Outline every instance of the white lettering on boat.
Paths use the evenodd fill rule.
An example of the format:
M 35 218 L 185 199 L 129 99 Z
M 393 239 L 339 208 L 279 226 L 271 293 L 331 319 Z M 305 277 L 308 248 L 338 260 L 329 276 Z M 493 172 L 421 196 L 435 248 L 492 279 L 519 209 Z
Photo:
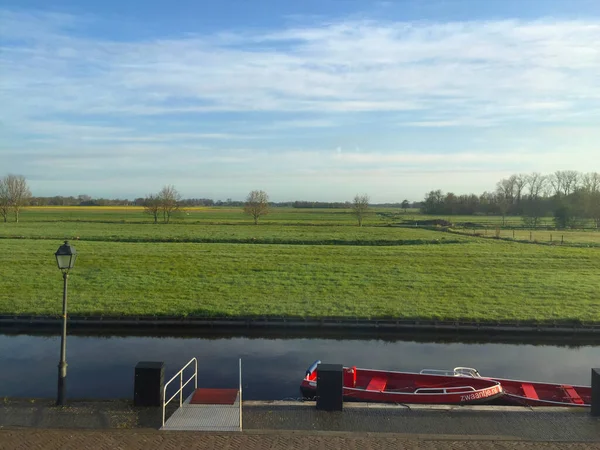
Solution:
M 493 387 L 482 390 L 472 393 L 461 396 L 461 402 L 474 400 L 478 399 L 485 398 L 492 396 L 500 392 L 499 386 L 495 386 Z

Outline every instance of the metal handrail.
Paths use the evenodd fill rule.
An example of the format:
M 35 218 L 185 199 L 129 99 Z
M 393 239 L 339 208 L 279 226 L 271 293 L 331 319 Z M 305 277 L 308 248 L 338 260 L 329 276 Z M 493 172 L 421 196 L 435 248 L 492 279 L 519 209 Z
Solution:
M 448 370 L 430 369 L 422 369 L 419 373 L 419 374 L 428 375 L 432 375 L 451 376 L 455 376 L 455 372 L 453 371 Z
M 451 387 L 445 388 L 441 387 L 435 388 L 437 387 L 425 388 L 419 388 L 414 391 L 415 394 L 422 393 L 437 391 L 441 390 L 443 394 L 447 394 L 449 389 L 450 390 L 461 389 L 469 391 L 469 392 L 476 391 L 475 387 L 469 386 L 460 386 L 456 387 Z M 460 391 L 458 392 L 452 392 L 458 394 L 459 394 L 465 391 Z
M 163 392 L 162 422 L 163 428 L 165 424 L 165 417 L 166 405 L 172 400 L 179 394 L 179 404 L 181 408 L 183 400 L 182 394 L 183 388 L 187 386 L 192 379 L 194 379 L 194 386 L 197 390 L 197 382 L 198 362 L 196 358 L 194 357 L 178 372 L 164 385 Z M 166 397 L 166 392 L 168 385 L 179 376 L 180 382 L 180 388 L 170 399 L 165 401 Z M 183 371 L 193 362 L 195 362 L 194 374 L 183 384 Z
M 459 366 L 454 368 L 453 370 L 426 369 L 424 369 L 419 372 L 420 374 L 429 375 L 456 376 L 468 376 L 476 378 L 480 378 L 481 376 L 477 370 L 473 368 Z
M 239 415 L 240 431 L 242 431 L 242 361 L 240 357 L 239 362 Z

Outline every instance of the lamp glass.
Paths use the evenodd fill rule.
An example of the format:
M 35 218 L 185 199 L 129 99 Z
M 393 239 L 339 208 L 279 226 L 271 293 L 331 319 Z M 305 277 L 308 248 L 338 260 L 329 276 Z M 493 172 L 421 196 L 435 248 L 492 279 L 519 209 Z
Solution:
M 57 262 L 59 269 L 64 270 L 72 269 L 74 266 L 76 258 L 76 252 L 75 248 L 70 245 L 66 240 L 65 244 L 61 245 L 55 254 Z
M 63 270 L 68 269 L 72 269 L 73 265 L 71 261 L 73 259 L 72 255 L 56 255 L 56 258 L 59 269 Z

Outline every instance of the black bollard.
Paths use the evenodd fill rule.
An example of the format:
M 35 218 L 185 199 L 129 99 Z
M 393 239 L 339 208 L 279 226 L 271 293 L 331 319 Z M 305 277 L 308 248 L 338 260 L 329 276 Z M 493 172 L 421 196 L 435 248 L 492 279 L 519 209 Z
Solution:
M 591 379 L 592 396 L 591 401 L 591 415 L 596 417 L 600 417 L 600 368 L 592 368 Z
M 163 399 L 164 379 L 164 362 L 156 362 L 142 361 L 137 364 L 135 368 L 134 393 L 134 406 L 162 406 Z
M 317 367 L 317 398 L 316 407 L 318 410 L 331 411 L 342 411 L 343 407 L 343 366 L 340 364 L 319 364 Z

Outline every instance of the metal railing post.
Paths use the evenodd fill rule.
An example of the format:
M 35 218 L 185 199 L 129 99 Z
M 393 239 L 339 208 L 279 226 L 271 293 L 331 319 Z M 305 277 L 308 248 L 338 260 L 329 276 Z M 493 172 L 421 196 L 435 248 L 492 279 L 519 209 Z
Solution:
M 162 426 L 164 426 L 165 422 L 166 401 L 166 384 L 163 389 L 163 399 L 162 418 Z
M 242 431 L 242 361 L 240 357 L 239 362 L 239 415 L 240 431 Z
M 194 379 L 194 385 L 197 390 L 197 367 L 198 363 L 196 358 L 194 357 L 177 373 L 164 385 L 163 397 L 163 401 L 162 422 L 164 427 L 165 423 L 166 413 L 166 405 L 170 403 L 179 393 L 180 407 L 182 406 L 183 397 L 183 388 Z M 170 399 L 166 400 L 166 394 L 168 385 L 175 380 L 179 375 L 180 381 L 180 387 L 178 390 Z M 183 382 L 183 372 L 193 361 L 195 364 L 195 370 L 194 374 L 187 380 L 185 384 Z

